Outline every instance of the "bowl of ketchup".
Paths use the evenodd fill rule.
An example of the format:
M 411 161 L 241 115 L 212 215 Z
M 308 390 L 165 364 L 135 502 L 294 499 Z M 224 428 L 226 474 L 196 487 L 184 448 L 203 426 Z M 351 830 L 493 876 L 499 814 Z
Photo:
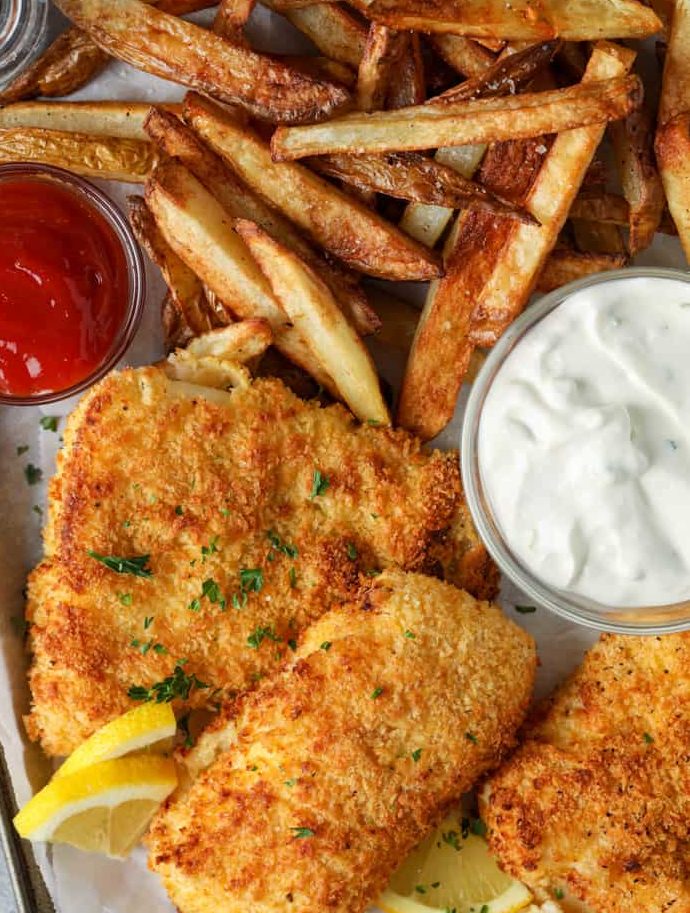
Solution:
M 108 198 L 90 183 L 62 169 L 28 164 L 0 165 L 0 403 L 35 405 L 70 397 L 92 384 L 118 363 L 135 334 L 144 304 L 144 268 L 139 248 L 124 216 Z

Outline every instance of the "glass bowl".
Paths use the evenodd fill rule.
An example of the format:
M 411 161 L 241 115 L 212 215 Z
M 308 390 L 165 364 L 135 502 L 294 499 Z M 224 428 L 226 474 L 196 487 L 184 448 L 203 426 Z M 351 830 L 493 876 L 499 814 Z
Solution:
M 509 328 L 491 351 L 471 389 L 465 413 L 461 441 L 461 464 L 463 483 L 468 505 L 480 537 L 503 574 L 533 601 L 568 620 L 597 630 L 625 634 L 659 635 L 690 629 L 690 601 L 660 606 L 611 607 L 579 595 L 552 587 L 536 576 L 512 551 L 495 518 L 481 479 L 479 445 L 479 430 L 483 405 L 493 382 L 508 356 L 534 326 L 572 294 L 595 285 L 638 277 L 670 279 L 687 283 L 690 290 L 690 271 L 661 268 L 627 268 L 599 274 L 566 285 L 548 294 L 527 309 Z
M 46 44 L 48 36 L 48 0 L 0 0 L 0 90 L 5 88 L 24 70 L 32 63 Z
M 21 163 L 0 165 L 0 181 L 17 178 L 27 178 L 45 181 L 58 182 L 65 189 L 77 195 L 92 209 L 99 213 L 110 227 L 121 246 L 125 258 L 128 277 L 128 301 L 121 326 L 104 358 L 92 372 L 65 389 L 22 396 L 0 393 L 0 404 L 17 405 L 40 405 L 61 401 L 81 392 L 99 380 L 119 362 L 132 341 L 142 316 L 145 300 L 145 267 L 140 249 L 127 220 L 117 206 L 102 192 L 89 182 L 72 173 L 53 166 Z

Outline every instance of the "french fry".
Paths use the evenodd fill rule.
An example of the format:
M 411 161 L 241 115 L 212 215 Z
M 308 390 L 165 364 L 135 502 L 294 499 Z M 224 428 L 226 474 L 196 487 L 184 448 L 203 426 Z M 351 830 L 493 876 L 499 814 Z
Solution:
M 407 35 L 373 23 L 370 27 L 363 55 L 359 65 L 356 95 L 356 105 L 359 110 L 367 112 L 382 109 L 392 84 L 393 77 L 400 65 L 407 41 Z
M 449 35 L 435 35 L 429 36 L 430 43 L 446 63 L 462 75 L 468 78 L 473 78 L 481 75 L 495 62 L 496 58 L 494 53 L 472 40 L 461 36 L 447 34 Z
M 354 268 L 370 275 L 396 280 L 433 278 L 441 272 L 438 258 L 361 204 L 347 196 L 303 166 L 290 163 L 278 165 L 272 161 L 269 148 L 258 137 L 229 114 L 197 95 L 188 95 L 185 105 L 185 117 L 193 128 L 231 167 L 251 187 L 289 218 L 327 251 Z
M 178 349 L 170 354 L 166 360 L 160 365 L 171 380 L 226 391 L 238 388 L 248 388 L 251 384 L 251 375 L 247 368 L 231 360 L 213 356 L 196 356 L 187 349 Z
M 569 218 L 623 226 L 629 225 L 629 207 L 627 202 L 623 197 L 616 194 L 606 193 L 593 194 L 589 192 L 581 192 L 575 200 L 569 214 Z
M 354 0 L 354 5 L 370 19 L 394 28 L 462 35 L 466 37 L 515 40 L 541 40 L 558 37 L 571 41 L 594 40 L 605 38 L 642 38 L 650 36 L 661 30 L 662 24 L 654 11 L 635 0 L 541 0 L 513 0 L 509 4 L 502 0 Z
M 57 37 L 41 56 L 6 87 L 0 95 L 0 104 L 41 96 L 48 97 L 69 95 L 85 85 L 103 69 L 110 59 L 108 54 L 101 50 L 83 30 L 74 27 L 70 27 Z
M 583 221 L 576 219 L 571 219 L 576 245 L 579 251 L 586 253 L 595 253 L 617 255 L 622 255 L 626 253 L 626 246 L 620 228 L 616 225 L 610 223 L 587 220 Z
M 168 291 L 161 304 L 161 322 L 163 330 L 164 344 L 164 349 L 167 354 L 175 348 L 183 348 L 193 338 L 194 333 L 187 323 L 181 311 Z
M 395 78 L 389 88 L 386 106 L 391 109 L 395 109 L 424 103 L 426 99 L 426 89 L 424 63 L 422 55 L 420 38 L 418 34 L 409 33 L 403 49 L 401 61 Z
M 234 361 L 243 365 L 261 356 L 273 341 L 273 334 L 269 323 L 262 319 L 246 319 L 222 328 L 210 331 L 191 340 L 187 348 L 188 352 L 197 357 L 211 356 Z
M 110 101 L 66 102 L 55 101 L 47 102 L 18 102 L 0 108 L 0 128 L 10 128 L 29 127 L 64 131 L 148 141 L 148 137 L 144 129 L 144 122 L 151 108 L 150 104 L 142 102 Z M 168 104 L 161 107 L 171 112 L 181 112 L 181 105 Z
M 355 156 L 340 154 L 316 157 L 308 160 L 308 164 L 317 171 L 350 184 L 359 189 L 383 193 L 396 198 L 449 208 L 475 208 L 526 221 L 533 221 L 533 217 L 515 204 L 497 197 L 478 184 L 465 178 L 457 171 L 418 153 L 392 153 L 381 156 Z
M 327 286 L 291 251 L 274 240 L 255 223 L 245 220 L 237 220 L 235 226 L 270 283 L 274 294 L 291 323 L 308 341 L 315 356 L 319 359 L 324 370 L 333 380 L 340 396 L 360 420 L 390 424 L 390 417 L 382 396 L 376 370 L 370 355 L 355 330 L 342 314 Z
M 254 7 L 256 0 L 221 0 L 217 9 L 213 25 L 213 31 L 220 36 L 243 46 L 248 46 L 244 33 L 244 28 Z
M 276 346 L 289 358 L 309 372 L 327 389 L 334 390 L 333 381 L 323 370 L 299 331 L 290 326 L 272 294 L 269 284 L 255 263 L 249 251 L 232 227 L 230 218 L 223 208 L 186 168 L 170 160 L 157 167 L 146 187 L 146 200 L 166 241 L 194 273 L 241 319 L 263 318 L 270 324 Z
M 233 218 L 246 218 L 255 221 L 269 233 L 294 251 L 314 269 L 327 284 L 363 336 L 378 330 L 379 322 L 356 278 L 349 272 L 329 262 L 298 233 L 290 221 L 269 206 L 254 192 L 184 124 L 168 111 L 155 106 L 150 111 L 146 124 L 146 132 L 164 153 L 180 160 L 221 204 Z
M 676 0 L 665 62 L 659 113 L 659 123 L 655 143 L 655 148 L 670 212 L 676 226 L 688 261 L 690 261 L 690 74 L 688 66 L 688 54 L 690 50 L 690 0 Z
M 458 216 L 446 246 L 446 274 L 441 281 L 432 283 L 409 358 L 398 406 L 398 423 L 429 439 L 435 436 L 452 417 L 457 398 L 474 346 L 492 345 L 525 305 L 557 240 L 585 174 L 604 133 L 604 123 L 558 134 L 549 150 L 545 141 L 535 140 L 531 151 L 534 164 L 530 168 L 517 161 L 514 172 L 524 183 L 527 208 L 542 222 L 540 226 L 525 225 L 512 220 L 496 220 L 483 213 L 465 212 Z M 597 81 L 619 76 L 631 69 L 634 53 L 603 41 L 595 46 L 584 80 Z M 506 176 L 506 168 L 498 168 L 496 188 Z M 524 144 L 504 144 L 522 150 L 521 155 L 529 150 Z
M 643 107 L 624 120 L 610 125 L 610 136 L 612 140 L 618 171 L 624 195 L 629 204 L 629 251 L 633 256 L 651 245 L 659 226 L 666 201 L 663 187 L 654 156 L 654 129 L 650 112 Z
M 157 161 L 156 151 L 150 143 L 136 140 L 74 132 L 21 127 L 0 129 L 0 162 L 29 162 L 57 166 L 87 177 L 123 181 L 131 183 L 144 183 Z
M 160 270 L 168 289 L 168 295 L 164 304 L 164 328 L 167 321 L 166 338 L 180 334 L 187 339 L 206 333 L 217 325 L 206 301 L 202 284 L 196 275 L 178 256 L 161 233 L 150 210 L 142 196 L 132 196 L 127 199 L 129 220 L 137 240 Z
M 628 258 L 623 254 L 584 253 L 576 251 L 562 249 L 553 251 L 547 261 L 538 279 L 536 289 L 543 293 L 548 293 L 569 283 L 604 271 L 621 268 L 626 265 Z
M 276 161 L 292 160 L 306 156 L 338 152 L 348 152 L 354 154 L 423 150 L 443 146 L 456 146 L 528 138 L 545 134 L 562 132 L 625 117 L 640 106 L 642 99 L 642 85 L 637 75 L 628 75 L 607 80 L 580 83 L 568 88 L 504 97 L 471 99 L 443 104 L 430 104 L 386 112 L 347 114 L 322 124 L 277 128 L 270 147 Z
M 231 43 L 214 34 L 187 21 L 162 12 L 137 0 L 57 0 L 57 5 L 77 26 L 84 29 L 107 52 L 144 71 L 206 92 L 228 103 L 241 105 L 257 117 L 274 122 L 303 122 L 327 115 L 348 99 L 348 92 L 341 86 L 315 80 L 285 66 L 272 58 Z
M 289 66 L 315 78 L 339 83 L 351 90 L 356 87 L 356 74 L 349 66 L 324 56 L 292 55 L 277 55 L 280 60 Z
M 308 37 L 323 55 L 331 59 L 357 69 L 363 54 L 367 36 L 367 29 L 357 20 L 338 5 L 327 3 L 317 3 L 300 8 L 282 8 L 276 0 L 262 0 L 263 4 L 269 8 L 284 15 L 292 25 Z

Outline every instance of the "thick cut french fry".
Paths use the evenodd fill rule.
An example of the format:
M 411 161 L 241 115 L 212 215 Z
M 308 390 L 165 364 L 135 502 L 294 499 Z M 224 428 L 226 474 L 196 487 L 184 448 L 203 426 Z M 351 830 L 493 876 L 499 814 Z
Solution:
M 621 226 L 626 226 L 629 222 L 629 207 L 627 201 L 621 196 L 611 193 L 601 193 L 581 192 L 575 200 L 569 214 L 569 218 Z
M 395 109 L 424 103 L 426 99 L 426 89 L 424 65 L 419 34 L 408 33 L 404 47 L 399 67 L 388 93 L 386 106 L 390 109 Z
M 472 40 L 461 36 L 447 34 L 449 35 L 433 35 L 428 38 L 432 46 L 448 65 L 467 78 L 472 78 L 480 76 L 495 62 L 496 58 L 494 53 Z
M 96 76 L 106 65 L 110 56 L 100 49 L 83 30 L 73 27 L 69 27 L 55 39 L 43 54 L 4 89 L 0 95 L 0 104 L 41 96 L 48 97 L 69 95 L 83 86 Z
M 164 316 L 164 326 L 166 338 L 174 332 L 186 335 L 185 328 L 189 329 L 189 337 L 199 335 L 207 332 L 217 325 L 213 313 L 206 302 L 202 283 L 196 275 L 178 256 L 161 233 L 150 210 L 143 197 L 133 196 L 128 198 L 128 210 L 129 220 L 137 240 L 160 270 L 168 289 L 167 303 L 168 317 Z M 179 315 L 178 320 L 173 322 L 173 311 Z M 171 326 L 166 328 L 166 321 L 170 322 Z
M 319 172 L 341 180 L 361 190 L 379 192 L 396 198 L 454 209 L 461 208 L 476 208 L 526 221 L 533 221 L 533 217 L 519 206 L 492 194 L 479 184 L 465 178 L 457 171 L 418 153 L 391 153 L 383 156 L 354 156 L 343 154 L 320 156 L 308 160 L 308 164 Z
M 381 393 L 378 377 L 371 356 L 352 325 L 345 318 L 328 288 L 313 271 L 291 251 L 274 240 L 255 223 L 245 220 L 237 220 L 235 226 L 270 283 L 274 294 L 291 323 L 307 340 L 326 373 L 332 378 L 340 396 L 360 420 L 390 424 L 390 418 Z
M 273 335 L 270 325 L 266 320 L 256 318 L 244 320 L 206 333 L 190 341 L 186 351 L 197 357 L 213 356 L 234 361 L 241 364 L 245 364 L 262 355 L 273 341 Z
M 378 329 L 379 322 L 356 278 L 352 273 L 329 262 L 300 235 L 291 222 L 269 206 L 252 190 L 184 124 L 168 111 L 155 107 L 150 110 L 146 126 L 147 135 L 168 155 L 181 161 L 221 204 L 233 218 L 246 218 L 255 221 L 269 233 L 294 251 L 314 269 L 327 284 L 362 335 L 373 333 Z
M 642 100 L 642 85 L 637 75 L 629 74 L 618 78 L 580 83 L 568 88 L 505 97 L 472 99 L 442 104 L 428 104 L 395 111 L 347 114 L 322 124 L 278 128 L 272 138 L 271 148 L 275 160 L 282 161 L 335 152 L 364 153 L 423 150 L 445 146 L 457 146 L 514 139 L 524 139 L 545 134 L 561 132 L 623 118 L 638 108 Z
M 315 241 L 336 257 L 358 270 L 377 277 L 398 280 L 432 278 L 440 274 L 440 264 L 437 257 L 361 204 L 344 194 L 302 165 L 274 163 L 267 145 L 229 114 L 197 95 L 188 95 L 185 105 L 185 117 L 194 129 L 231 167 L 250 186 L 295 223 Z
M 57 166 L 87 177 L 138 183 L 145 181 L 156 163 L 157 155 L 152 143 L 136 140 L 74 132 L 21 127 L 0 129 L 0 162 L 29 162 Z
M 357 69 L 363 54 L 367 38 L 367 29 L 337 4 L 317 3 L 300 8 L 282 8 L 276 0 L 262 0 L 263 5 L 284 15 L 292 25 L 308 37 L 323 55 L 329 58 Z
M 633 256 L 650 246 L 659 226 L 666 201 L 660 175 L 657 169 L 653 148 L 654 132 L 652 116 L 644 106 L 624 120 L 610 125 L 610 132 L 623 193 L 629 204 L 629 251 Z
M 690 263 L 690 113 L 678 115 L 658 129 L 656 141 L 656 152 L 670 212 L 676 227 L 687 258 Z
M 177 348 L 183 348 L 195 335 L 178 306 L 174 301 L 169 291 L 161 302 L 161 322 L 163 330 L 164 350 L 166 354 Z
M 248 46 L 244 33 L 244 28 L 254 7 L 256 0 L 220 0 L 213 25 L 213 31 L 222 37 L 244 46 Z
M 675 0 L 671 29 L 665 59 L 661 94 L 658 113 L 658 123 L 663 125 L 678 115 L 690 112 L 690 68 L 688 64 L 690 52 L 690 0 Z
M 56 101 L 46 102 L 37 101 L 11 104 L 0 109 L 0 128 L 11 128 L 26 127 L 85 133 L 93 135 L 125 138 L 147 141 L 148 137 L 144 129 L 144 123 L 151 108 L 150 104 L 143 102 L 111 101 L 65 102 Z M 171 112 L 181 112 L 181 105 L 167 104 L 162 108 Z
M 548 293 L 569 283 L 604 271 L 621 268 L 626 265 L 628 258 L 623 254 L 584 253 L 576 251 L 562 249 L 553 251 L 547 261 L 538 279 L 536 289 L 543 293 Z
M 170 160 L 157 168 L 146 186 L 146 200 L 166 241 L 194 273 L 241 319 L 262 318 L 270 323 L 276 345 L 289 358 L 309 372 L 327 389 L 334 390 L 332 379 L 322 370 L 302 334 L 289 324 L 274 297 L 267 281 L 255 263 L 247 247 L 232 228 L 231 219 L 223 208 L 186 168 Z
M 622 255 L 626 253 L 626 246 L 620 228 L 616 225 L 610 223 L 587 220 L 583 221 L 576 219 L 571 220 L 576 245 L 579 251 L 585 253 L 596 253 L 616 255 Z
M 654 12 L 636 0 L 511 0 L 510 4 L 502 0 L 353 0 L 355 6 L 371 19 L 399 29 L 413 29 L 418 31 L 448 33 L 478 38 L 495 38 L 513 40 L 540 40 L 557 37 L 573 41 L 609 38 L 641 38 L 650 36 L 661 30 L 662 24 Z
M 564 224 L 570 208 L 605 130 L 604 123 L 558 134 L 549 150 L 546 141 L 535 140 L 532 145 L 534 166 L 514 169 L 526 186 L 526 206 L 542 223 L 534 227 L 510 220 L 497 220 L 483 213 L 461 212 L 446 245 L 446 277 L 431 287 L 408 362 L 398 409 L 398 422 L 426 439 L 433 437 L 450 421 L 474 345 L 492 345 L 524 307 Z M 631 69 L 634 53 L 603 41 L 595 47 L 584 80 L 595 81 L 619 76 Z M 526 151 L 526 144 L 514 143 L 519 150 Z M 524 172 L 537 171 L 534 180 Z M 505 169 L 499 169 L 498 178 L 504 178 Z
M 240 104 L 256 116 L 272 122 L 303 122 L 326 116 L 348 99 L 348 92 L 341 86 L 316 80 L 289 68 L 270 57 L 233 44 L 205 29 L 151 7 L 137 0 L 56 0 L 60 9 L 109 53 L 147 72 L 204 91 L 228 103 Z
M 402 59 L 407 41 L 407 35 L 374 23 L 370 27 L 363 55 L 359 66 L 356 95 L 356 105 L 359 110 L 367 112 L 382 109 Z

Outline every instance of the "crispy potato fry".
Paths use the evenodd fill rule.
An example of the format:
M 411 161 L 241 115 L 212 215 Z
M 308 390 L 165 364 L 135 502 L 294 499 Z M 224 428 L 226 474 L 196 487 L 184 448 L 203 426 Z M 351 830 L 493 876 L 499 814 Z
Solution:
M 203 334 L 190 341 L 187 351 L 196 357 L 210 356 L 245 364 L 261 356 L 273 341 L 273 334 L 269 323 L 262 319 L 247 319 Z
M 167 354 L 175 348 L 183 348 L 193 338 L 194 334 L 192 330 L 186 322 L 184 316 L 168 291 L 161 304 L 161 322 L 163 330 L 164 344 L 164 350 Z
M 641 38 L 650 36 L 661 30 L 662 24 L 654 12 L 636 0 L 531 0 L 513 0 L 509 4 L 502 0 L 353 0 L 353 4 L 369 18 L 394 28 L 454 34 L 477 38 L 497 38 L 511 40 L 540 40 L 558 37 L 572 41 L 612 38 Z
M 228 306 L 239 319 L 262 318 L 270 323 L 276 345 L 289 358 L 308 371 L 327 389 L 335 389 L 332 380 L 322 369 L 300 332 L 290 326 L 272 294 L 269 284 L 255 263 L 248 249 L 232 228 L 230 218 L 223 208 L 186 168 L 170 160 L 157 167 L 146 187 L 146 200 L 164 237 L 175 252 Z
M 194 24 L 162 12 L 137 0 L 56 0 L 60 9 L 109 53 L 147 72 L 207 92 L 225 102 L 241 105 L 257 117 L 274 122 L 303 122 L 326 116 L 349 98 L 344 87 L 315 80 L 285 66 L 272 58 L 233 44 Z
M 155 107 L 150 110 L 145 131 L 165 153 L 180 160 L 221 204 L 233 218 L 247 218 L 255 221 L 273 236 L 290 248 L 316 270 L 332 291 L 361 334 L 365 335 L 377 331 L 379 322 L 355 276 L 348 271 L 329 262 L 298 233 L 291 222 L 269 206 L 252 190 L 184 124 L 168 111 Z
M 571 219 L 575 242 L 578 250 L 584 253 L 592 253 L 622 255 L 626 254 L 626 246 L 620 228 L 616 225 L 609 223 Z
M 678 115 L 658 129 L 656 141 L 656 152 L 670 212 L 676 227 L 687 258 L 690 263 L 690 113 Z
M 234 388 L 248 388 L 251 383 L 251 375 L 247 368 L 231 360 L 215 356 L 198 356 L 192 353 L 187 349 L 179 349 L 172 353 L 168 357 L 161 365 L 166 374 L 170 379 L 200 386 L 224 390 L 230 390 Z
M 374 23 L 370 27 L 363 55 L 359 65 L 356 95 L 356 105 L 359 110 L 367 112 L 382 109 L 400 65 L 407 41 L 407 35 Z
M 448 65 L 467 78 L 473 78 L 482 75 L 496 60 L 495 53 L 470 39 L 457 35 L 447 35 L 430 35 L 429 40 L 431 45 Z
M 247 183 L 307 233 L 314 240 L 332 254 L 356 269 L 371 275 L 395 280 L 432 278 L 440 273 L 438 258 L 361 204 L 347 196 L 301 165 L 273 163 L 267 146 L 251 131 L 240 124 L 232 116 L 197 95 L 188 97 L 185 103 L 185 117 L 194 129 L 240 176 Z
M 308 159 L 308 164 L 319 172 L 353 185 L 359 189 L 383 193 L 396 198 L 449 208 L 476 208 L 530 222 L 534 220 L 533 216 L 517 205 L 497 197 L 478 184 L 463 177 L 458 171 L 417 153 L 391 153 L 383 156 L 335 154 Z
M 386 112 L 347 114 L 322 124 L 278 128 L 273 135 L 271 149 L 275 160 L 281 161 L 334 152 L 367 153 L 416 150 L 527 138 L 550 133 L 557 133 L 625 117 L 640 106 L 642 99 L 642 85 L 637 75 L 630 74 L 612 79 L 580 83 L 568 88 L 505 97 L 472 99 L 436 105 L 430 104 Z
M 213 25 L 213 31 L 220 36 L 243 46 L 248 46 L 244 33 L 244 28 L 254 7 L 256 0 L 220 0 Z
M 291 251 L 274 240 L 255 223 L 245 220 L 237 220 L 235 226 L 270 283 L 274 293 L 292 324 L 308 340 L 314 354 L 320 361 L 323 368 L 333 380 L 341 397 L 360 420 L 390 424 L 390 418 L 382 396 L 378 379 L 372 358 L 353 327 L 345 318 L 327 287 L 314 272 Z
M 95 44 L 87 33 L 75 27 L 69 27 L 55 39 L 43 54 L 0 93 L 0 104 L 41 96 L 48 97 L 69 95 L 88 83 L 105 67 L 110 58 L 108 54 L 103 51 Z
M 581 192 L 573 203 L 569 214 L 569 218 L 623 226 L 627 226 L 629 221 L 629 207 L 627 201 L 621 196 L 611 193 L 603 193 L 594 194 L 590 192 Z
M 144 129 L 144 122 L 151 108 L 150 103 L 140 102 L 111 101 L 65 102 L 55 101 L 47 102 L 18 102 L 0 108 L 0 128 L 30 127 L 140 140 L 146 142 L 148 137 Z M 181 112 L 181 105 L 165 104 L 162 108 L 173 113 Z
M 420 36 L 413 33 L 407 33 L 399 67 L 388 93 L 386 106 L 391 109 L 395 109 L 424 103 L 426 99 L 426 89 L 424 63 L 421 48 Z
M 323 56 L 283 55 L 275 55 L 285 64 L 315 78 L 339 83 L 351 90 L 356 87 L 356 73 L 347 65 Z
M 30 162 L 61 167 L 87 177 L 138 183 L 143 183 L 155 165 L 157 158 L 156 150 L 149 142 L 75 132 L 20 127 L 0 129 L 0 162 Z
M 541 221 L 541 226 L 530 226 L 511 220 L 495 220 L 483 213 L 467 212 L 459 214 L 446 246 L 446 275 L 440 282 L 432 283 L 409 358 L 398 408 L 398 423 L 430 440 L 452 419 L 459 390 L 475 345 L 492 345 L 525 305 L 563 226 L 583 178 L 605 131 L 604 123 L 558 134 L 549 150 L 545 141 L 534 140 L 531 144 L 514 143 L 492 148 L 496 171 L 495 185 L 485 162 L 482 181 L 491 189 L 505 186 L 509 171 L 500 160 L 501 151 L 519 150 L 521 156 L 512 169 L 515 180 L 522 183 L 516 199 L 524 195 L 527 208 Z M 603 41 L 595 47 L 584 80 L 596 81 L 619 76 L 631 69 L 634 53 Z M 521 158 L 531 147 L 531 162 Z
M 654 128 L 650 112 L 644 107 L 623 120 L 610 125 L 610 132 L 623 193 L 629 204 L 629 251 L 633 256 L 650 245 L 658 229 L 666 202 L 663 187 L 654 156 Z
M 623 254 L 606 254 L 586 253 L 562 249 L 553 251 L 547 261 L 538 279 L 536 289 L 544 294 L 569 283 L 603 271 L 622 268 L 628 262 L 628 258 Z
M 686 0 L 675 0 L 671 29 L 665 59 L 661 94 L 658 113 L 658 122 L 662 126 L 678 115 L 690 112 L 690 69 L 688 62 L 690 51 L 690 2 Z
M 282 13 L 292 25 L 306 35 L 326 57 L 357 69 L 363 54 L 367 38 L 367 29 L 358 21 L 337 4 L 317 3 L 300 8 L 282 8 L 276 0 L 262 0 L 263 4 L 274 11 Z
M 165 239 L 143 197 L 133 195 L 127 199 L 129 220 L 137 240 L 160 270 L 169 291 L 164 306 L 164 328 L 166 337 L 181 334 L 188 338 L 206 333 L 217 325 L 206 301 L 202 284 L 198 277 L 178 256 Z M 175 321 L 173 313 L 178 315 Z

